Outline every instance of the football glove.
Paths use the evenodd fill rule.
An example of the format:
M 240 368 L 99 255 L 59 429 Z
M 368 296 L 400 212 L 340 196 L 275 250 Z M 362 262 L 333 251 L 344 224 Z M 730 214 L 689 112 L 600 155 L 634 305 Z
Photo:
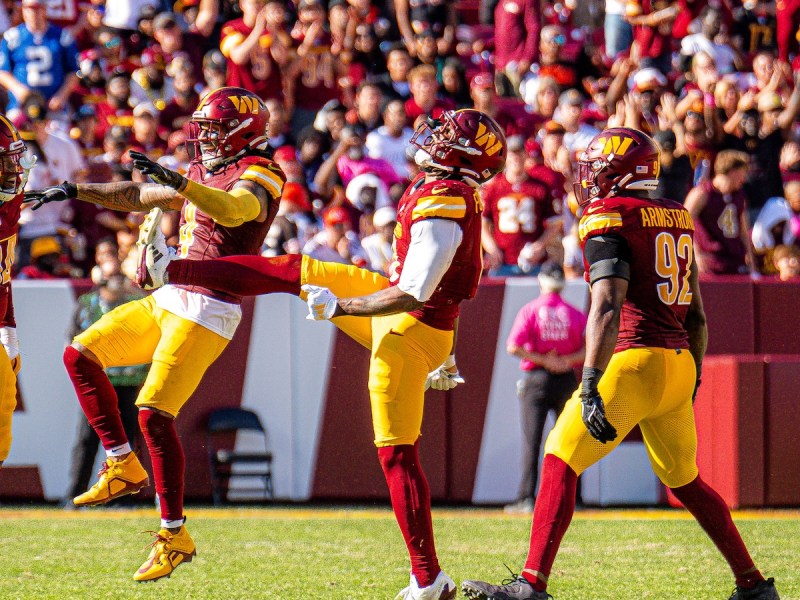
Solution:
M 134 168 L 147 175 L 156 183 L 172 188 L 179 191 L 186 185 L 186 180 L 183 176 L 176 172 L 166 168 L 151 160 L 144 154 L 138 151 L 130 150 L 129 155 L 132 159 Z
M 604 403 L 597 389 L 597 384 L 603 372 L 599 369 L 584 367 L 580 395 L 582 406 L 582 419 L 589 433 L 597 440 L 604 444 L 617 438 L 616 430 L 606 418 Z
M 336 311 L 338 298 L 327 288 L 307 284 L 302 286 L 302 290 L 307 294 L 307 302 L 309 313 L 305 319 L 318 321 L 331 319 Z
M 454 355 L 450 355 L 441 366 L 428 374 L 425 385 L 425 390 L 431 389 L 442 391 L 448 391 L 465 382 L 464 378 L 460 375 L 456 367 Z
M 77 186 L 71 182 L 64 181 L 59 185 L 47 188 L 37 191 L 29 191 L 24 193 L 24 202 L 36 202 L 31 210 L 36 210 L 40 208 L 45 204 L 52 202 L 58 202 L 77 197 Z

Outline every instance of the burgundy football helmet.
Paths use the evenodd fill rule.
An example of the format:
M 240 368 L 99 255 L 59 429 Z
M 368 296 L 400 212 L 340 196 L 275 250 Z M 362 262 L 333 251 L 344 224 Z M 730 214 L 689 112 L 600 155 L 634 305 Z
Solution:
M 269 111 L 259 96 L 245 89 L 236 87 L 223 87 L 212 91 L 203 98 L 193 114 L 188 128 L 187 145 L 193 153 L 193 160 L 200 160 L 207 169 L 213 170 L 240 157 L 250 150 L 266 150 L 268 138 Z
M 0 202 L 9 202 L 22 192 L 27 181 L 29 172 L 33 165 L 33 161 L 26 162 L 25 156 L 26 146 L 16 127 L 4 116 L 0 113 Z
M 423 171 L 446 172 L 478 184 L 485 183 L 502 170 L 506 159 L 506 139 L 503 131 L 495 121 L 483 112 L 473 109 L 463 109 L 444 112 L 439 119 L 429 119 L 419 125 L 410 141 L 412 146 L 417 148 L 413 158 Z
M 638 130 L 626 127 L 608 128 L 593 138 L 578 160 L 578 180 L 574 185 L 575 195 L 581 207 L 597 199 L 617 195 L 623 190 L 653 190 L 657 189 L 660 170 L 660 150 L 652 138 Z

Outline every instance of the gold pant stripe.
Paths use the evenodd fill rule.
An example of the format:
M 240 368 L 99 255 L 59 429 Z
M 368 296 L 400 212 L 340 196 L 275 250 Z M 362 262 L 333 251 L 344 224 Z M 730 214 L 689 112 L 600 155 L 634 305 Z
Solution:
M 17 377 L 14 373 L 11 361 L 4 349 L 0 354 L 0 461 L 4 461 L 8 456 L 10 451 L 12 439 L 12 419 L 16 404 Z

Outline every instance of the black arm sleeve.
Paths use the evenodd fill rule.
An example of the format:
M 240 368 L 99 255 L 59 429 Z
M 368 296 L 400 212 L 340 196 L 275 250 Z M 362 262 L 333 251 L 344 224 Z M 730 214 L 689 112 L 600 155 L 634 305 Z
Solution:
M 630 281 L 630 266 L 632 259 L 630 247 L 624 237 L 614 234 L 605 234 L 589 238 L 584 244 L 584 255 L 590 267 L 590 284 L 603 278 L 616 277 Z

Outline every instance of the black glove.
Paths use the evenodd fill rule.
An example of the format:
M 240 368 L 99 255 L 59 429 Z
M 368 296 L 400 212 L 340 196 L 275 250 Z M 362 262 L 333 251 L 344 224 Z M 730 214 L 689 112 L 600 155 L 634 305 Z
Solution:
M 71 182 L 64 181 L 59 185 L 47 188 L 43 190 L 24 192 L 24 202 L 37 202 L 31 209 L 36 210 L 40 208 L 45 204 L 52 202 L 57 202 L 75 198 L 77 195 L 77 186 Z
M 616 430 L 607 420 L 603 401 L 597 389 L 597 384 L 603 372 L 599 369 L 584 367 L 580 395 L 582 406 L 582 419 L 591 436 L 604 444 L 617 438 Z
M 169 187 L 179 191 L 186 185 L 186 179 L 178 173 L 162 166 L 148 158 L 145 154 L 130 149 L 129 154 L 132 159 L 134 168 L 147 175 L 156 183 Z

